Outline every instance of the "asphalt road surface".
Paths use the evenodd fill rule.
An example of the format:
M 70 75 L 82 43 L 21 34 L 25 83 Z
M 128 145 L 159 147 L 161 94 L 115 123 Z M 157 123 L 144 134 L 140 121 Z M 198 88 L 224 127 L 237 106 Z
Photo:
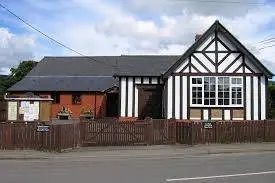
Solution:
M 177 183 L 179 182 L 188 183 L 275 183 L 275 153 L 263 153 L 251 154 L 234 154 L 212 155 L 181 157 L 183 156 L 160 156 L 128 158 L 118 157 L 70 159 L 40 160 L 0 160 L 0 182 L 3 183 L 89 183 L 164 183 L 168 182 Z

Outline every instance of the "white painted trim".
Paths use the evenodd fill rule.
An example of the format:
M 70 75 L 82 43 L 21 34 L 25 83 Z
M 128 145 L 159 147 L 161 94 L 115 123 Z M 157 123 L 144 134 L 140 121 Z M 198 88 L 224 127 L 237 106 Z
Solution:
M 203 54 L 199 53 L 194 53 L 195 56 L 208 68 L 211 72 L 215 72 L 215 67 Z
M 173 104 L 172 99 L 173 101 L 172 94 L 172 76 L 169 76 L 168 79 L 167 83 L 168 85 L 167 89 L 168 87 L 167 95 L 168 99 L 167 106 L 167 117 L 168 119 L 172 118 L 172 102 Z
M 228 51 L 220 42 L 219 40 L 218 43 L 218 51 Z
M 258 99 L 258 78 L 257 76 L 253 76 L 253 91 L 254 89 L 253 94 L 253 105 L 254 111 L 253 109 L 254 113 L 254 118 L 252 119 L 257 120 L 258 120 L 258 108 L 259 110 L 258 106 L 258 102 L 259 104 Z
M 127 78 L 123 77 L 121 79 L 121 99 L 120 103 L 121 101 L 120 109 L 121 107 L 120 111 L 120 115 L 121 117 L 125 117 L 125 113 L 126 99 L 126 79 Z
M 141 77 L 136 77 L 135 80 L 135 84 L 141 84 Z
M 215 42 L 216 41 L 212 42 L 206 50 L 207 51 L 215 51 Z
M 261 76 L 261 120 L 265 120 L 266 118 L 266 91 L 265 76 Z
M 135 86 L 135 117 L 138 117 L 138 89 L 136 85 Z M 136 84 L 140 84 L 141 83 L 141 79 L 142 78 L 139 77 L 135 78 L 135 82 Z
M 177 73 L 179 73 L 188 63 L 187 59 L 185 60 L 184 60 L 180 66 L 174 71 Z
M 182 97 L 182 117 L 183 119 L 187 119 L 187 99 L 188 101 L 187 96 L 187 76 L 182 76 L 182 95 L 181 93 Z
M 243 107 L 244 102 L 243 101 L 243 94 L 244 90 L 243 89 L 243 85 L 241 84 L 232 84 L 231 82 L 232 78 L 240 78 L 242 81 L 243 83 L 243 78 L 238 76 L 231 77 L 229 76 L 194 76 L 190 77 L 190 106 L 193 107 Z M 216 105 L 204 105 L 204 78 L 206 77 L 215 77 L 216 79 Z M 218 105 L 218 78 L 221 77 L 229 77 L 230 81 L 230 98 L 229 105 Z M 242 104 L 232 104 L 232 98 L 231 93 L 232 87 L 241 87 L 242 89 Z M 202 87 L 202 104 L 192 104 L 192 87 Z M 192 78 L 202 78 L 202 84 L 192 84 Z
M 143 83 L 141 84 L 149 84 L 149 77 L 144 77 L 143 79 Z
M 175 119 L 180 119 L 180 76 L 175 76 L 175 99 L 174 104 L 175 106 L 174 105 L 175 109 Z
M 203 120 L 209 120 L 209 110 L 208 109 L 204 109 L 203 112 Z
M 195 67 L 201 72 L 205 73 L 206 71 L 207 73 L 207 70 L 199 64 L 195 58 L 191 57 L 191 62 L 194 66 Z
M 211 120 L 222 120 L 222 118 L 211 118 Z
M 201 118 L 192 118 L 190 117 L 191 120 L 201 120 Z
M 157 77 L 152 77 L 152 79 L 151 83 L 154 84 L 159 84 L 158 81 Z
M 244 120 L 244 118 L 232 118 L 232 120 Z
M 197 51 L 201 51 L 215 38 L 215 34 L 211 34 L 202 44 L 198 46 Z
M 224 119 L 226 120 L 230 120 L 230 110 L 224 110 Z
M 250 76 L 246 76 L 246 120 L 251 120 L 251 78 Z
M 4 97 L 5 100 L 12 101 L 19 101 L 17 100 L 24 101 L 53 101 L 53 99 L 49 98 L 8 98 Z
M 233 73 L 241 64 L 242 66 L 242 57 L 240 57 L 226 72 L 227 73 Z
M 133 117 L 132 113 L 134 112 L 132 112 L 133 106 L 133 79 L 134 78 L 130 77 L 128 79 L 128 107 L 127 112 L 128 110 L 128 116 L 126 117 Z

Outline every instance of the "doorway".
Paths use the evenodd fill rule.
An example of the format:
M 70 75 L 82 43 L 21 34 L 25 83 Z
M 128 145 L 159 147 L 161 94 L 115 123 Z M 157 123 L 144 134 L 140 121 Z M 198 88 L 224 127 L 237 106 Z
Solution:
M 158 119 L 162 118 L 162 86 L 150 85 L 141 85 L 139 86 L 138 87 L 138 96 L 139 94 L 138 101 L 138 115 L 139 119 L 143 119 L 147 117 Z
M 118 115 L 118 93 L 107 93 L 106 109 L 106 116 L 109 117 L 117 117 Z

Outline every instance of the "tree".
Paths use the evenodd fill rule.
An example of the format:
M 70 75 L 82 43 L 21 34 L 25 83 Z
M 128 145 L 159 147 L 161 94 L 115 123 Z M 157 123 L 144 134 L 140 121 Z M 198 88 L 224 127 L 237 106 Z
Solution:
M 270 119 L 275 119 L 275 82 L 273 81 L 269 81 L 268 89 L 267 104 L 267 117 Z
M 0 91 L 2 94 L 6 92 L 9 87 L 10 87 L 24 78 L 34 67 L 38 62 L 30 60 L 26 61 L 23 61 L 19 64 L 17 68 L 11 68 L 10 70 L 11 74 L 5 77 L 0 77 Z

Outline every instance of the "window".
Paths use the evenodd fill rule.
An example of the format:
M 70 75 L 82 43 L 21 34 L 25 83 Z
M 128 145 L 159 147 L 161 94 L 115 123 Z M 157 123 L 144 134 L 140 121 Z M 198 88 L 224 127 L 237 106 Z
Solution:
M 72 104 L 77 105 L 81 104 L 81 94 L 79 93 L 73 93 L 72 96 Z
M 231 95 L 232 99 L 232 104 L 242 104 L 242 82 L 241 78 L 232 78 L 232 90 L 231 88 L 232 92 L 231 90 L 232 97 Z
M 191 77 L 191 90 L 192 94 L 191 105 L 196 106 L 238 106 L 238 107 L 242 106 L 242 94 L 243 90 L 242 81 L 242 77 L 218 77 L 214 76 L 216 77 Z
M 192 78 L 192 86 L 193 84 L 192 91 L 192 103 L 195 104 L 202 104 L 202 78 Z
M 55 104 L 59 104 L 60 102 L 60 93 L 58 92 L 52 92 L 51 95 L 52 100 L 53 99 L 52 103 Z
M 229 77 L 218 77 L 218 105 L 229 105 L 230 101 L 230 86 Z
M 216 92 L 215 94 L 216 90 L 216 83 L 215 79 L 217 78 L 213 77 L 205 77 L 204 80 L 204 105 L 215 105 L 216 103 Z

